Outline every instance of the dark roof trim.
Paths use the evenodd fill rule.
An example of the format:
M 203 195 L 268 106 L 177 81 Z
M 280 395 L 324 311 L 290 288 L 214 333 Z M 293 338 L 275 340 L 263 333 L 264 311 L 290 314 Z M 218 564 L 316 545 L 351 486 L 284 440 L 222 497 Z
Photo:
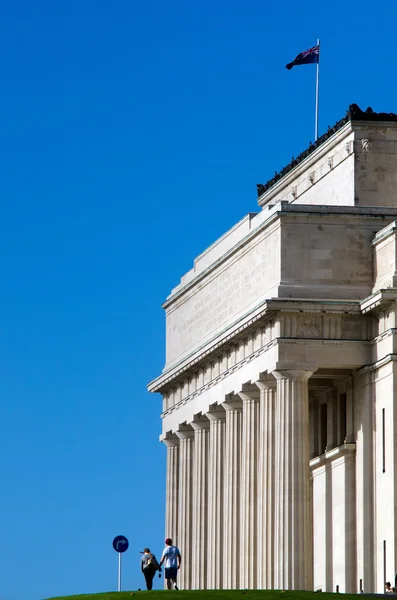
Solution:
M 320 137 L 315 143 L 310 143 L 309 147 L 296 158 L 293 157 L 290 163 L 279 172 L 275 172 L 275 175 L 266 184 L 257 184 L 258 198 L 273 186 L 277 182 L 281 179 L 302 161 L 306 158 L 349 121 L 397 122 L 397 114 L 393 113 L 376 113 L 369 106 L 365 112 L 360 109 L 357 104 L 351 104 L 345 116 L 332 127 L 328 127 L 327 132 Z

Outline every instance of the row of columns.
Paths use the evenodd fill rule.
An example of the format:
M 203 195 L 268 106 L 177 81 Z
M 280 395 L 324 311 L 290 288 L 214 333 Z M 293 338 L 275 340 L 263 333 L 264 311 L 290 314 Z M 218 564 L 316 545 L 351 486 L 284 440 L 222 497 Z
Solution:
M 180 429 L 163 440 L 167 446 L 167 488 L 166 535 L 177 542 L 183 557 L 179 578 L 181 587 L 188 589 L 242 589 L 247 588 L 312 589 L 312 566 L 311 553 L 312 541 L 310 495 L 308 379 L 313 372 L 305 370 L 278 370 L 242 390 Z

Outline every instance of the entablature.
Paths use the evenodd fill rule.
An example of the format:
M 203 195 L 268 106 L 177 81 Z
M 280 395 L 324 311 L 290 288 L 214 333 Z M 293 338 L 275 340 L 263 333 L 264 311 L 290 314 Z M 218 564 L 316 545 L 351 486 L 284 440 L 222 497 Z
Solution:
M 351 368 L 357 368 L 370 362 L 372 337 L 374 330 L 371 316 L 363 316 L 360 311 L 360 302 L 273 299 L 267 302 L 257 320 L 247 323 L 246 328 L 240 328 L 218 345 L 208 348 L 206 352 L 199 354 L 176 369 L 164 374 L 150 385 L 149 390 L 163 394 L 163 411 L 167 411 L 195 397 L 270 349 L 275 346 L 280 360 L 309 353 L 313 356 L 322 355 L 326 367 L 326 356 L 333 367 L 342 351 Z
M 263 345 L 278 337 L 340 339 L 371 339 L 372 331 L 369 318 L 362 319 L 359 301 L 296 299 L 282 299 L 274 298 L 264 302 L 249 314 L 245 319 L 241 319 L 221 335 L 210 341 L 150 383 L 148 387 L 150 392 L 162 392 L 181 378 L 187 377 L 188 373 L 202 369 L 209 362 L 216 360 L 218 356 L 233 349 L 235 345 L 239 346 L 248 339 L 248 348 L 252 343 Z M 250 339 L 255 337 L 255 342 Z

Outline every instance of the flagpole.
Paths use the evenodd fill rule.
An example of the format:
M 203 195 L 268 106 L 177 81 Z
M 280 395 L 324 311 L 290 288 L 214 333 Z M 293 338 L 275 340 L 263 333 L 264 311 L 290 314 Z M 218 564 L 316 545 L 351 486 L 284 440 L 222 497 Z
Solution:
M 318 128 L 319 106 L 319 74 L 320 52 L 320 41 L 318 38 L 317 43 L 319 51 L 318 60 L 316 67 L 316 98 L 315 119 L 315 141 L 317 141 L 318 137 Z

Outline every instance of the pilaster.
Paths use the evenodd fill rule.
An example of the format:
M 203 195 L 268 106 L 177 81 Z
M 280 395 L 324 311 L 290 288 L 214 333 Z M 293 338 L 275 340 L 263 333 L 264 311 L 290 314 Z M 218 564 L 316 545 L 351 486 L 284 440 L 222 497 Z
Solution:
M 374 415 L 375 408 L 374 397 L 373 371 L 367 370 L 356 375 L 354 390 L 357 400 L 358 407 L 357 422 L 361 424 L 357 432 L 356 469 L 356 495 L 357 541 L 357 591 L 359 588 L 359 583 L 361 579 L 364 593 L 371 593 L 375 591 L 374 569 L 375 546 L 374 537 Z

